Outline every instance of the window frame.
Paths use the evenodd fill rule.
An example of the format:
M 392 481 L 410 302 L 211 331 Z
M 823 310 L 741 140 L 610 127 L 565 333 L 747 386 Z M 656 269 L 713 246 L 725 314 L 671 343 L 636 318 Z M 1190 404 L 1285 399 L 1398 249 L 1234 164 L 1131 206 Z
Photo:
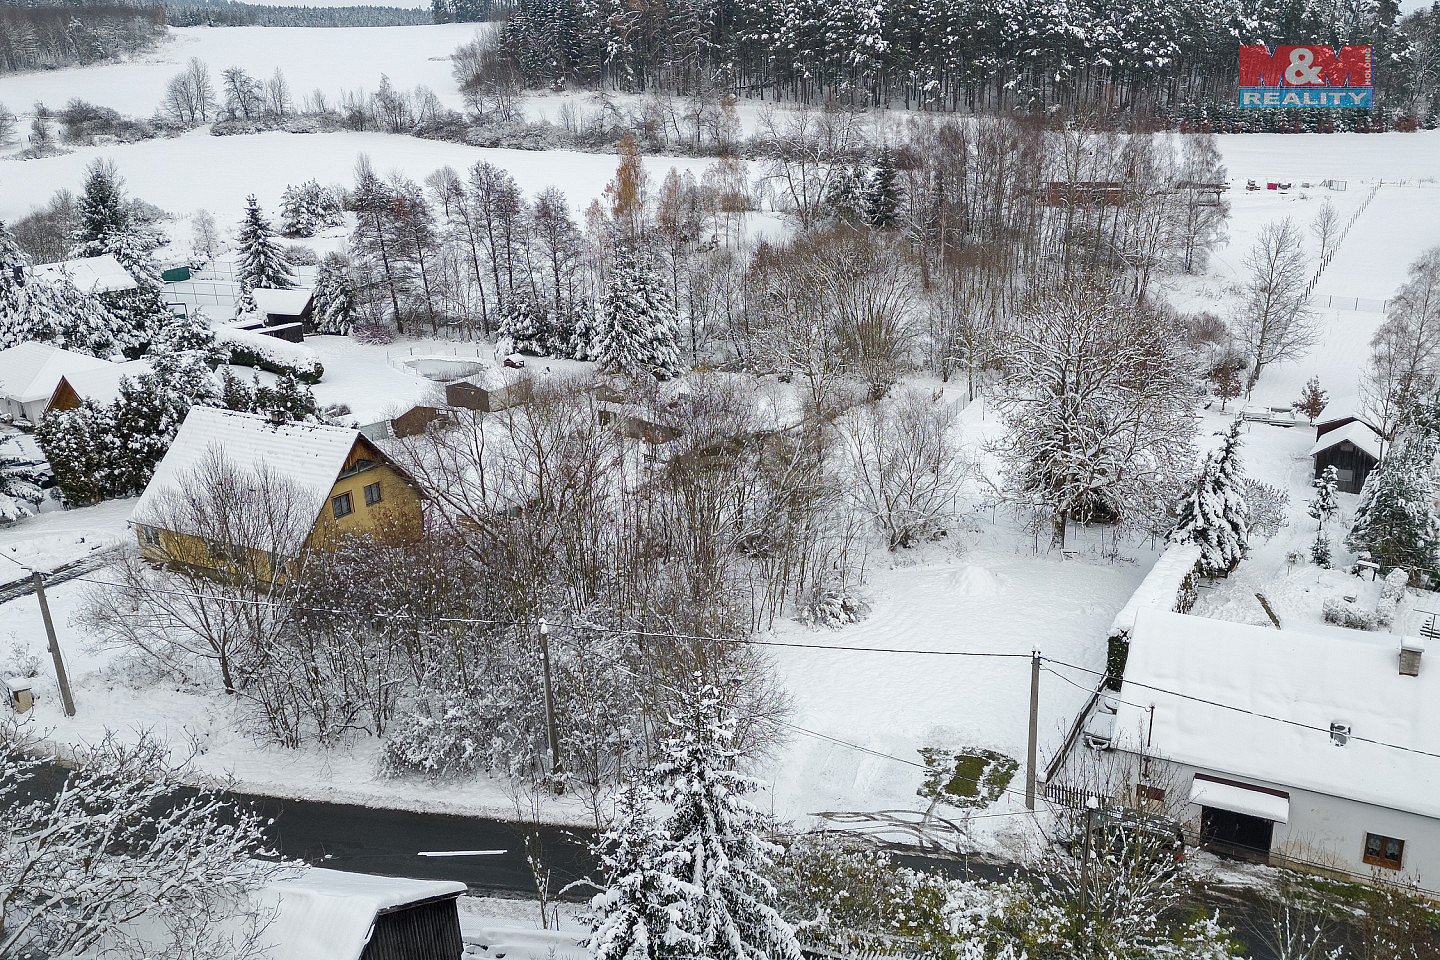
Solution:
M 383 502 L 383 491 L 379 480 L 364 486 L 363 491 L 365 506 L 370 507 Z M 374 492 L 374 496 L 372 500 L 371 493 L 372 489 Z
M 353 495 L 348 491 L 331 498 L 332 515 L 334 519 L 339 520 L 354 513 Z M 344 507 L 344 513 L 339 509 L 343 503 Z
M 147 524 L 138 524 L 139 531 L 139 535 L 142 546 L 154 549 L 163 549 L 163 544 L 161 538 L 159 529 Z
M 1403 867 L 1405 840 L 1367 831 L 1363 850 L 1362 861 L 1367 864 L 1400 871 Z M 1388 844 L 1397 844 L 1396 854 L 1393 858 L 1387 855 Z M 1372 839 L 1379 841 L 1378 845 L 1379 853 L 1374 854 L 1370 852 Z

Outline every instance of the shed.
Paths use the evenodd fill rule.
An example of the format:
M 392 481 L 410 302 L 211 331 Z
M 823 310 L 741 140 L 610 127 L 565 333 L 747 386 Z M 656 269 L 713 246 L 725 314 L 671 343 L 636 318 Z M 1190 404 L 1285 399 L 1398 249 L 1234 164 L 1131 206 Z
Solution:
M 28 341 L 0 351 L 0 415 L 13 420 L 25 420 L 35 424 L 48 407 L 62 377 L 121 366 L 105 360 L 59 348 L 51 344 Z
M 114 256 L 107 254 L 101 256 L 77 259 L 35 266 L 32 275 L 38 280 L 52 284 L 67 283 L 83 293 L 98 294 L 123 292 L 136 289 L 138 285 L 131 274 Z
M 392 420 L 390 424 L 390 437 L 403 438 L 423 434 L 434 424 L 450 425 L 454 420 L 454 411 L 449 408 L 424 405 L 417 405 Z
M 449 406 L 481 412 L 495 412 L 529 402 L 533 394 L 532 380 L 523 376 L 508 380 L 483 374 L 446 384 L 446 402 Z
M 103 405 L 115 401 L 119 396 L 122 383 L 127 377 L 133 379 L 152 372 L 151 364 L 145 360 L 136 360 L 120 363 L 109 363 L 102 367 L 72 371 L 62 375 L 52 394 L 44 412 L 61 411 L 77 408 L 83 400 L 91 400 Z
M 1369 475 L 1382 458 L 1383 440 L 1377 431 L 1362 420 L 1353 419 L 1343 425 L 1323 430 L 1317 426 L 1317 440 L 1308 453 L 1314 460 L 1314 477 L 1319 478 L 1328 466 L 1336 466 L 1339 480 L 1338 489 L 1342 492 L 1359 493 Z
M 1317 439 L 1331 432 L 1356 422 L 1365 423 L 1375 434 L 1384 436 L 1378 424 L 1378 420 L 1367 413 L 1358 397 L 1350 396 L 1333 400 L 1326 405 L 1321 415 L 1314 423 L 1317 433 Z
M 287 324 L 302 324 L 310 319 L 313 313 L 313 290 L 305 287 L 282 289 L 258 287 L 250 292 L 259 313 L 264 316 L 266 327 L 274 327 Z
M 458 960 L 464 949 L 459 922 L 457 900 L 467 890 L 463 883 L 383 877 L 312 868 L 295 878 L 276 881 L 259 894 L 275 912 L 275 918 L 264 934 L 270 948 L 263 954 L 268 960 Z
M 1108 181 L 1055 181 L 1047 183 L 1044 193 L 1045 206 L 1116 206 L 1123 205 L 1125 201 L 1123 183 Z

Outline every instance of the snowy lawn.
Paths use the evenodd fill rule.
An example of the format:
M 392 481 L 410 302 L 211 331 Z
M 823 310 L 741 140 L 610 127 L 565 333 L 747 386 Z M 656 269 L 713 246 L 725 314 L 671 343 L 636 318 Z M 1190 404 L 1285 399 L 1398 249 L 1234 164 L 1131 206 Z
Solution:
M 128 536 L 126 521 L 135 501 L 128 499 L 108 502 L 88 508 L 65 511 L 47 511 L 17 523 L 0 527 L 0 555 L 16 563 L 0 562 L 0 583 L 7 583 L 28 575 L 17 563 L 42 571 L 52 570 L 61 565 L 83 558 Z

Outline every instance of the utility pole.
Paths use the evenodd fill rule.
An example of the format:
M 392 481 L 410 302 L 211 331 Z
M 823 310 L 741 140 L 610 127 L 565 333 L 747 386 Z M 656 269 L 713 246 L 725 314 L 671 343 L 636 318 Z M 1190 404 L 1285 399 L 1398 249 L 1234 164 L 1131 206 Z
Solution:
M 1089 873 L 1092 848 L 1092 836 L 1094 815 L 1098 807 L 1098 800 L 1093 796 L 1089 796 L 1086 801 L 1084 855 L 1081 868 L 1080 910 L 1082 919 L 1088 915 L 1089 883 Z
M 542 618 L 539 623 L 539 638 L 543 667 L 544 689 L 548 736 L 552 757 L 552 776 L 558 776 L 561 772 L 561 766 L 553 695 L 551 666 L 548 645 L 548 624 Z
M 1033 811 L 1036 806 L 1038 719 L 1041 658 L 1039 650 L 1032 650 L 1031 675 L 1025 799 L 1027 809 Z
M 42 574 L 36 570 L 32 575 L 32 581 L 34 585 L 49 643 L 49 649 L 52 656 L 65 715 L 70 718 L 76 714 L 66 671 L 47 602 Z

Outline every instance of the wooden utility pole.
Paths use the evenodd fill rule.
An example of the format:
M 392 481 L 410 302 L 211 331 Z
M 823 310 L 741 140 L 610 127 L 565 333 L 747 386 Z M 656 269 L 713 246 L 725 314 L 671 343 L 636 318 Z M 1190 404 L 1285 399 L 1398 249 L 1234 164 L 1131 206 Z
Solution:
M 49 648 L 53 661 L 65 716 L 70 717 L 76 714 L 67 675 L 48 605 L 42 574 L 36 570 L 32 577 L 49 643 Z
M 1082 918 L 1088 913 L 1089 888 L 1089 873 L 1092 848 L 1093 822 L 1095 813 L 1098 807 L 1098 801 L 1095 797 L 1091 796 L 1086 798 L 1084 857 L 1082 861 L 1081 874 L 1080 907 Z
M 1027 809 L 1034 811 L 1036 805 L 1038 720 L 1041 659 L 1039 650 L 1033 650 L 1032 654 L 1027 757 L 1025 800 Z
M 548 647 L 548 624 L 542 618 L 539 623 L 539 631 L 540 647 L 543 665 L 543 675 L 548 736 L 552 757 L 552 776 L 557 776 L 562 772 L 559 749 L 553 695 L 551 666 Z

